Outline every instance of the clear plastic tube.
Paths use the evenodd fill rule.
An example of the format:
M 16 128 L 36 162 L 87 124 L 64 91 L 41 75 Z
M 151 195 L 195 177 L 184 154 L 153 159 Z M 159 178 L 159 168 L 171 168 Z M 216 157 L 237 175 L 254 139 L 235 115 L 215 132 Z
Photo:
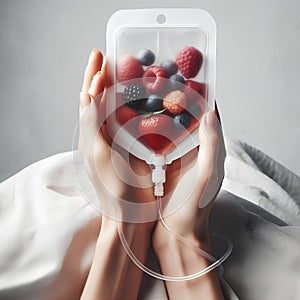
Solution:
M 195 247 L 190 245 L 186 240 L 177 233 L 172 230 L 165 221 L 162 214 L 161 204 L 160 197 L 157 197 L 157 199 L 159 214 L 160 219 L 167 230 L 173 233 L 179 241 L 192 248 L 196 252 L 205 258 L 212 262 L 212 264 L 198 272 L 189 275 L 181 276 L 170 276 L 161 274 L 154 271 L 150 269 L 138 260 L 130 248 L 127 242 L 123 232 L 121 224 L 118 227 L 118 231 L 121 242 L 127 254 L 130 258 L 136 265 L 138 267 L 143 271 L 153 277 L 161 280 L 170 281 L 182 281 L 191 280 L 202 276 L 213 270 L 218 267 L 228 258 L 232 251 L 233 247 L 232 242 L 224 238 L 213 235 L 214 236 L 220 238 L 228 243 L 228 247 L 224 254 L 218 259 L 215 258 L 211 255 L 205 251 L 200 248 Z

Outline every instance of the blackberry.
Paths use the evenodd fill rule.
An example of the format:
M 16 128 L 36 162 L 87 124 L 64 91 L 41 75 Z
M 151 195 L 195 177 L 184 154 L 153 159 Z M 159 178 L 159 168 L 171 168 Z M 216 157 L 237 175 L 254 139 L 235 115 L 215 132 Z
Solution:
M 134 83 L 132 83 L 124 89 L 123 95 L 123 99 L 126 104 L 131 107 L 134 108 L 138 109 L 141 106 L 146 95 L 146 93 L 145 88 L 141 85 Z

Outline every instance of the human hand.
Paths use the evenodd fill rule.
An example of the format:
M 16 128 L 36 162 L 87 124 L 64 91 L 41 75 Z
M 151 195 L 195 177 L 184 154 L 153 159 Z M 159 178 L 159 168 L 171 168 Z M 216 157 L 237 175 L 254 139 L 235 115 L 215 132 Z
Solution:
M 106 131 L 104 111 L 105 111 L 106 91 L 108 87 L 108 82 L 105 59 L 102 54 L 97 48 L 91 52 L 85 72 L 82 89 L 80 96 L 80 134 L 78 148 L 88 174 L 94 186 L 101 203 L 101 210 L 105 212 L 113 212 L 112 217 L 121 218 L 124 213 L 118 204 L 122 200 L 141 203 L 154 201 L 151 178 L 150 168 L 146 163 L 130 155 L 128 161 L 121 156 L 123 155 L 111 148 L 111 141 Z M 126 177 L 126 183 L 121 179 Z
M 157 222 L 153 235 L 153 245 L 157 253 L 163 247 L 167 247 L 170 241 L 176 240 L 176 233 L 196 247 L 203 246 L 207 249 L 209 248 L 208 235 L 208 221 L 211 208 L 221 185 L 224 175 L 224 162 L 226 154 L 221 126 L 217 110 L 206 113 L 202 119 L 199 129 L 199 140 L 200 144 L 199 151 L 195 149 L 186 155 L 184 164 L 185 170 L 178 175 L 178 161 L 167 169 L 167 181 L 176 182 L 176 186 L 172 195 L 163 209 L 164 220 L 169 227 L 175 234 L 167 230 L 161 221 Z M 172 212 L 175 203 L 176 211 Z
M 102 54 L 98 49 L 94 49 L 90 55 L 85 71 L 82 89 L 80 96 L 80 132 L 78 148 L 88 175 L 93 184 L 101 204 L 102 217 L 101 228 L 97 241 L 96 249 L 91 268 L 82 294 L 80 299 L 137 299 L 142 273 L 130 260 L 127 256 L 119 239 L 118 231 L 120 224 L 126 237 L 134 251 L 138 253 L 140 261 L 145 261 L 154 221 L 143 224 L 133 224 L 123 221 L 126 214 L 119 200 L 125 200 L 137 203 L 154 201 L 150 169 L 146 163 L 125 153 L 129 161 L 110 146 L 112 142 L 106 130 L 105 119 L 105 103 L 107 99 L 106 89 L 109 85 L 109 79 L 106 74 L 106 64 Z

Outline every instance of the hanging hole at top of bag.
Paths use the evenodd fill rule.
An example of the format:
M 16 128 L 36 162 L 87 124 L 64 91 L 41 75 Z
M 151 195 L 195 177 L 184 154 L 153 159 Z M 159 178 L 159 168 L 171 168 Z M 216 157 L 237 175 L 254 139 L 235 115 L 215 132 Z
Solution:
M 159 14 L 158 16 L 157 14 L 156 21 L 160 24 L 162 24 L 166 22 L 166 16 L 163 14 Z

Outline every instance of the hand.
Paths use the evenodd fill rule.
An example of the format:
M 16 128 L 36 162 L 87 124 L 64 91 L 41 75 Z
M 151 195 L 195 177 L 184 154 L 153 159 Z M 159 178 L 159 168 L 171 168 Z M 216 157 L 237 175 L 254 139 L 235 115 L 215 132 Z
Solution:
M 167 214 L 168 206 L 176 204 L 177 208 L 174 212 L 166 215 L 163 219 L 167 224 L 168 230 L 161 221 L 157 221 L 152 238 L 153 247 L 159 261 L 162 273 L 166 275 L 177 276 L 189 275 L 200 271 L 209 266 L 211 262 L 191 248 L 200 248 L 206 252 L 210 252 L 210 247 L 208 231 L 208 221 L 211 208 L 222 183 L 224 172 L 225 149 L 221 127 L 217 117 L 219 112 L 213 111 L 208 113 L 201 119 L 201 123 L 199 129 L 199 134 L 200 148 L 197 156 L 197 148 L 182 158 L 184 169 L 182 173 L 178 167 L 179 161 L 175 161 L 170 167 L 167 174 L 167 179 L 170 185 L 176 186 L 175 190 L 164 208 L 163 213 Z M 210 272 L 203 276 L 189 281 L 174 282 L 168 281 L 166 283 L 169 299 L 199 299 L 224 300 L 222 292 L 216 272 Z M 185 244 L 178 240 L 179 238 L 184 240 Z M 192 160 L 196 155 L 196 161 Z M 187 247 L 185 243 L 193 247 Z
M 111 148 L 111 141 L 107 133 L 104 122 L 103 109 L 106 99 L 106 92 L 108 80 L 106 73 L 106 64 L 102 54 L 98 49 L 94 49 L 90 55 L 89 60 L 85 71 L 82 89 L 80 96 L 80 134 L 78 147 L 81 157 L 83 158 L 86 170 L 96 190 L 98 196 L 101 202 L 101 209 L 112 211 L 120 210 L 120 207 L 108 207 L 119 202 L 115 199 L 122 199 L 134 202 L 149 202 L 155 200 L 153 194 L 150 169 L 146 163 L 130 155 L 129 156 L 130 163 L 125 160 L 119 153 Z M 120 178 L 120 174 L 128 180 L 126 181 L 132 183 L 129 185 Z M 118 216 L 124 212 L 117 212 Z M 147 188 L 142 188 L 142 186 L 147 186 Z
M 178 178 L 178 161 L 171 165 L 167 172 L 167 181 L 172 180 L 177 182 L 175 189 L 167 204 L 164 208 L 164 213 L 170 210 L 170 206 L 174 207 L 175 202 L 177 207 L 176 211 L 167 215 L 164 219 L 171 229 L 186 239 L 195 246 L 199 247 L 199 244 L 204 245 L 208 249 L 208 221 L 211 208 L 221 185 L 224 175 L 224 162 L 226 154 L 221 126 L 218 117 L 218 110 L 209 112 L 201 119 L 201 123 L 199 129 L 199 140 L 200 144 L 199 153 L 196 148 L 188 154 L 184 159 L 190 163 L 184 163 L 186 169 Z M 170 240 L 177 238 L 173 235 L 164 227 L 161 221 L 157 222 L 153 236 L 153 245 L 157 252 L 168 244 Z
M 104 111 L 106 98 L 106 90 L 108 86 L 109 79 L 106 74 L 106 64 L 102 54 L 98 49 L 94 49 L 90 55 L 88 64 L 85 71 L 82 89 L 80 96 L 80 132 L 78 148 L 88 174 L 94 186 L 101 203 L 102 217 L 101 228 L 91 268 L 82 294 L 80 299 L 137 299 L 142 273 L 130 260 L 123 248 L 118 235 L 118 226 L 121 224 L 124 233 L 133 250 L 138 253 L 140 261 L 145 261 L 154 222 L 144 224 L 117 223 L 113 218 L 123 220 L 124 212 L 118 204 L 118 198 L 138 203 L 154 201 L 150 169 L 146 163 L 130 155 L 128 162 L 117 152 L 111 148 L 111 141 L 106 131 Z M 125 177 L 129 180 L 133 186 L 128 184 L 121 179 Z M 114 214 L 105 215 L 109 211 Z M 146 184 L 147 188 L 141 188 Z

